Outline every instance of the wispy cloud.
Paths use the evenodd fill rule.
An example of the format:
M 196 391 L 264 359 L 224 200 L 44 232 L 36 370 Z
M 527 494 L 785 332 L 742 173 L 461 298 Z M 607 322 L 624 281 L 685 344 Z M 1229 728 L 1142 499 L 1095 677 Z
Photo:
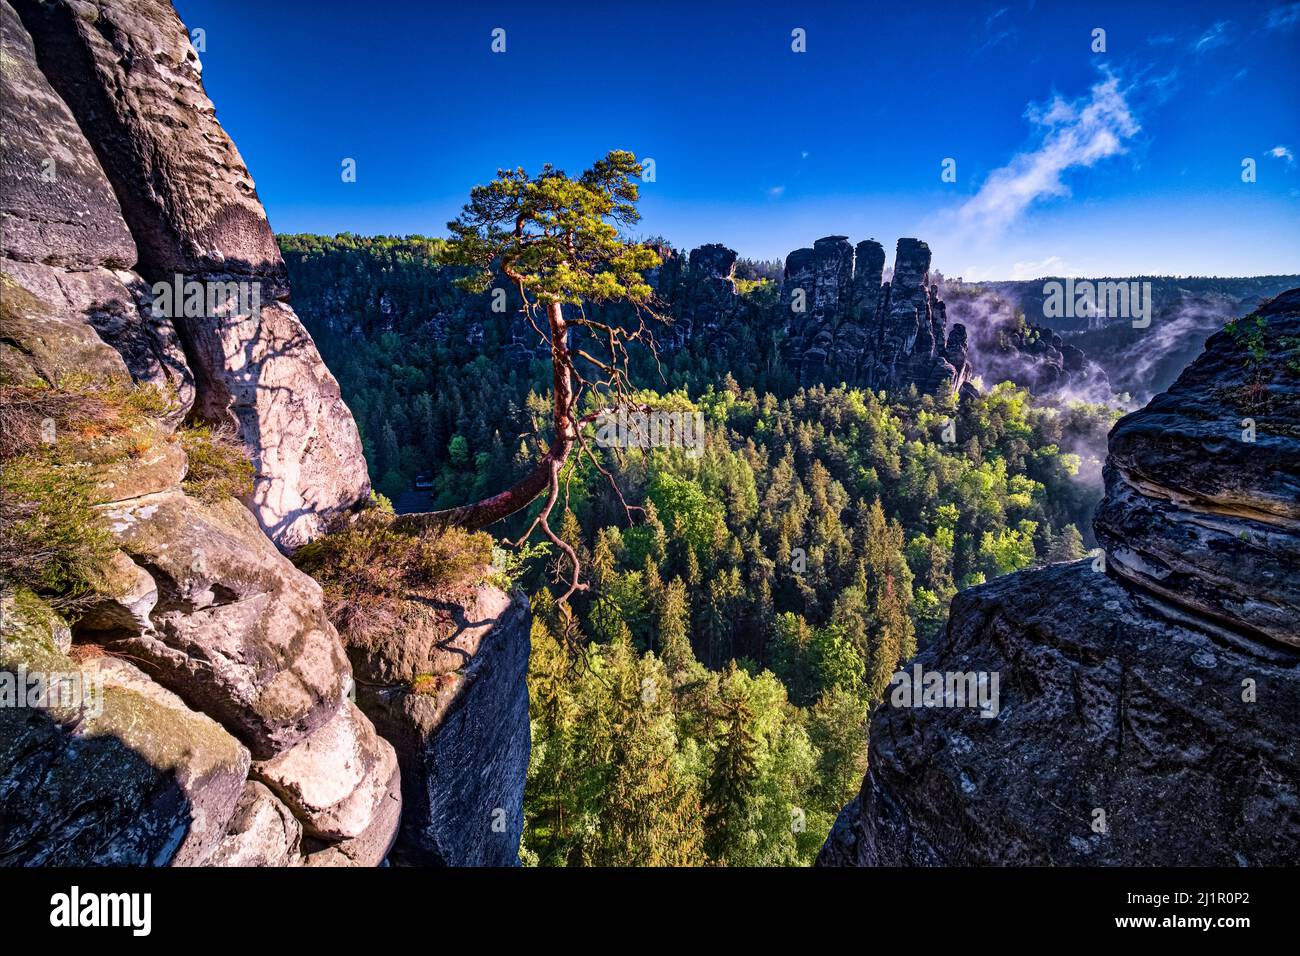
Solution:
M 1226 44 L 1232 25 L 1231 21 L 1218 21 L 1193 43 L 1192 48 L 1193 52 L 1200 54 Z
M 1017 33 L 1015 27 L 1006 22 L 1009 8 L 1003 6 L 993 11 L 986 19 L 984 23 L 985 39 L 976 52 L 981 52 L 991 48 L 1012 37 Z
M 1021 262 L 1014 263 L 1008 278 L 1015 280 L 1026 280 L 1047 277 L 1055 277 L 1080 276 L 1079 271 L 1069 266 L 1060 256 L 1053 255 L 1037 261 Z
M 1265 30 L 1276 30 L 1287 29 L 1300 23 L 1300 2 L 1280 6 L 1269 11 L 1265 23 Z
M 1289 166 L 1295 163 L 1295 157 L 1291 150 L 1286 145 L 1277 145 L 1268 152 L 1270 156 L 1284 160 Z
M 771 186 L 767 191 L 767 195 L 772 198 L 778 198 L 784 194 L 786 187 L 783 185 Z
M 1091 89 L 1088 95 L 1072 101 L 1057 96 L 1046 104 L 1031 104 L 1025 115 L 1038 130 L 1037 143 L 989 175 L 977 193 L 956 210 L 956 228 L 971 235 L 984 236 L 1001 231 L 1014 222 L 1039 200 L 1070 195 L 1062 176 L 1073 168 L 1090 168 L 1102 160 L 1125 151 L 1124 143 L 1141 129 L 1121 89 L 1118 76 L 1108 72 Z

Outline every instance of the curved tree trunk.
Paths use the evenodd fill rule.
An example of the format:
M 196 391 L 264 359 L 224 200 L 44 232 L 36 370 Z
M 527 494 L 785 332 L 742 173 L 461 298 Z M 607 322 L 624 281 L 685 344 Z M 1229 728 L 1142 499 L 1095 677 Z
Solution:
M 411 530 L 459 525 L 473 532 L 526 508 L 543 491 L 553 487 L 577 439 L 577 425 L 575 419 L 572 361 L 568 346 L 568 330 L 560 302 L 551 302 L 546 305 L 551 344 L 553 367 L 553 420 L 556 438 L 547 453 L 528 474 L 507 490 L 474 503 L 440 511 L 408 514 L 396 517 L 395 527 Z

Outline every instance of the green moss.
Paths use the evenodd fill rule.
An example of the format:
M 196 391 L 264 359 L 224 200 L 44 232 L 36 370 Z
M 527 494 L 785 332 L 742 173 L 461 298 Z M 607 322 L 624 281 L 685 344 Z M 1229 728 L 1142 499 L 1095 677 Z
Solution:
M 67 660 L 59 649 L 56 633 L 67 625 L 50 605 L 28 589 L 21 587 L 14 591 L 0 595 L 0 666 L 11 668 L 21 663 L 33 669 L 62 670 Z
M 182 485 L 186 492 L 209 504 L 226 497 L 243 498 L 252 493 L 255 470 L 243 446 L 229 430 L 214 429 L 205 424 L 182 428 L 179 434 L 188 458 L 188 470 Z

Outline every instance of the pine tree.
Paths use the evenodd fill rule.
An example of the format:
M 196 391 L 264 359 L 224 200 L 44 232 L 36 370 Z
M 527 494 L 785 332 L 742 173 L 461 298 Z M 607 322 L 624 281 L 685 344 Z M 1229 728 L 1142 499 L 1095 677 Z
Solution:
M 590 862 L 595 865 L 648 866 L 683 866 L 697 864 L 704 838 L 699 793 L 692 776 L 681 772 L 676 729 L 671 710 L 671 685 L 661 663 L 650 654 L 638 660 L 625 632 L 606 647 L 607 675 L 613 687 L 614 705 L 610 751 L 610 771 L 603 799 L 602 831 Z
M 720 733 L 704 796 L 706 849 L 713 860 L 724 864 L 731 849 L 740 840 L 747 825 L 751 800 L 756 788 L 757 763 L 756 758 L 757 743 L 752 731 L 753 713 L 738 679 L 738 671 L 733 660 L 721 677 L 717 717 L 720 724 Z
M 695 661 L 689 634 L 690 607 L 685 584 L 680 577 L 675 577 L 667 587 L 658 611 L 657 626 L 660 655 L 670 674 L 675 674 L 684 670 Z

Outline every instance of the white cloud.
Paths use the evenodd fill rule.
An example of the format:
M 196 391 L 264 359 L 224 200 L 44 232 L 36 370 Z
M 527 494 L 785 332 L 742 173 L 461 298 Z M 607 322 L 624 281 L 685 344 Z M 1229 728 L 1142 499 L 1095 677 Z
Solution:
M 1293 164 L 1295 161 L 1294 153 L 1285 145 L 1279 145 L 1269 150 L 1269 155 L 1282 159 L 1288 164 Z
M 968 264 L 960 273 L 964 281 L 971 282 L 1002 280 L 1019 281 L 1050 277 L 1080 277 L 1084 274 L 1078 269 L 1067 264 L 1061 256 L 1051 255 L 1041 260 L 1015 262 L 1009 269 L 1002 266 L 994 266 L 982 267 Z
M 768 188 L 767 193 L 770 198 L 779 198 L 785 191 L 785 185 L 779 185 Z
M 1218 21 L 1193 44 L 1192 48 L 1195 53 L 1203 53 L 1227 43 L 1228 39 L 1227 35 L 1231 25 L 1231 21 Z
M 989 175 L 977 193 L 956 210 L 956 229 L 966 234 L 985 238 L 1008 227 L 1040 199 L 1070 195 L 1062 175 L 1072 168 L 1089 168 L 1104 159 L 1125 152 L 1124 141 L 1136 134 L 1140 128 L 1129 107 L 1116 75 L 1108 74 L 1092 87 L 1088 96 L 1070 102 L 1058 96 L 1046 105 L 1031 104 L 1025 115 L 1040 131 L 1040 139 L 1035 147 L 1016 155 L 1004 166 Z

